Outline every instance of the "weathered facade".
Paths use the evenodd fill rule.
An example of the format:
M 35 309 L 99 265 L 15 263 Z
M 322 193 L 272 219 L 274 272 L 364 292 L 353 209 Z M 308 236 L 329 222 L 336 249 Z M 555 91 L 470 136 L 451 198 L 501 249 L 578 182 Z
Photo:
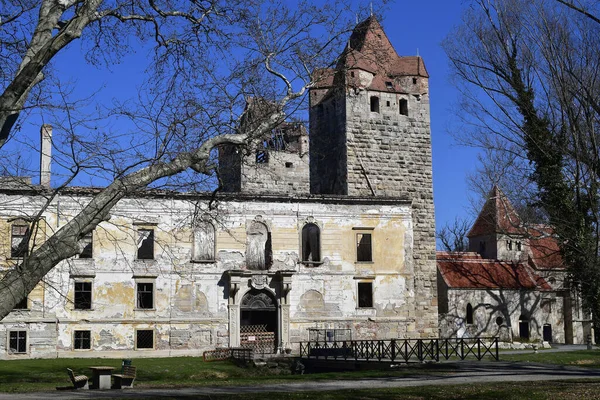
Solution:
M 342 330 L 356 339 L 435 337 L 438 333 L 434 229 L 427 73 L 420 57 L 398 57 L 378 22 L 372 17 L 357 26 L 337 68 L 327 72 L 310 94 L 310 136 L 300 124 L 287 123 L 246 149 L 222 148 L 219 157 L 221 182 L 225 192 L 216 195 L 150 192 L 120 201 L 107 222 L 101 223 L 91 236 L 81 240 L 81 256 L 60 263 L 0 325 L 0 358 L 96 356 L 128 357 L 182 355 L 197 355 L 214 347 L 262 345 L 267 352 L 296 347 L 299 341 L 308 340 L 309 329 Z M 5 185 L 0 193 L 0 267 L 13 269 L 25 256 L 19 252 L 20 240 L 45 202 L 45 188 L 25 185 Z M 38 244 L 75 215 L 96 191 L 87 187 L 63 189 L 44 211 L 36 236 Z M 373 66 L 355 58 L 378 55 Z M 321 109 L 332 106 L 335 110 L 326 117 Z M 373 108 L 376 97 L 380 108 Z
M 591 336 L 591 320 L 589 314 L 583 311 L 578 295 L 565 285 L 566 271 L 562 262 L 558 245 L 549 228 L 544 226 L 525 226 L 506 197 L 498 188 L 494 188 L 468 235 L 470 253 L 454 253 L 438 252 L 438 290 L 441 337 L 484 337 L 497 336 L 503 341 L 541 341 L 576 344 L 586 343 Z

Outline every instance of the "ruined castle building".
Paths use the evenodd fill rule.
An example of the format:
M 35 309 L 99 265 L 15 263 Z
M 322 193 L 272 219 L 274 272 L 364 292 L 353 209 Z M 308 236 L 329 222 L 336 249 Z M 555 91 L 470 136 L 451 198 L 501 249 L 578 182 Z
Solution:
M 430 338 L 438 335 L 434 223 L 427 72 L 420 57 L 399 57 L 376 19 L 371 17 L 356 27 L 336 69 L 316 71 L 317 84 L 310 92 L 309 131 L 300 123 L 286 122 L 244 148 L 224 147 L 219 150 L 219 177 L 223 191 L 216 194 L 149 191 L 121 200 L 111 212 L 111 220 L 101 223 L 93 233 L 81 239 L 81 255 L 59 263 L 16 309 L 0 322 L 0 358 L 55 357 L 127 357 L 197 355 L 217 347 L 248 347 L 259 353 L 274 353 L 290 349 L 298 351 L 300 341 L 361 339 Z M 0 180 L 0 269 L 15 268 L 26 253 L 25 238 L 45 200 L 45 186 L 33 186 L 21 177 L 9 184 Z M 40 243 L 74 216 L 98 189 L 73 187 L 60 190 L 42 215 L 35 243 Z M 249 130 L 272 105 L 262 99 L 250 99 L 240 128 Z

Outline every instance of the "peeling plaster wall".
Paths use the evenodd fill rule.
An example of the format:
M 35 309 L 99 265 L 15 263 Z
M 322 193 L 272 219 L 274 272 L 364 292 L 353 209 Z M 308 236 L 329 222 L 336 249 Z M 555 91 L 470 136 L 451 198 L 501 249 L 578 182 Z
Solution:
M 447 294 L 449 309 L 447 314 L 440 314 L 440 337 L 446 338 L 451 337 L 465 338 L 498 336 L 502 341 L 520 341 L 519 319 L 522 314 L 529 317 L 529 327 L 530 341 L 543 341 L 543 324 L 550 324 L 552 328 L 552 341 L 558 343 L 565 343 L 564 298 L 560 292 L 525 291 L 511 290 L 484 290 L 448 289 Z M 467 324 L 466 316 L 468 303 L 473 307 L 473 324 Z M 502 318 L 502 323 L 498 326 L 496 318 Z
M 419 336 L 417 325 L 420 314 L 415 299 L 415 275 L 413 261 L 413 223 L 410 203 L 402 200 L 320 200 L 307 197 L 301 201 L 255 199 L 251 201 L 221 200 L 216 210 L 209 210 L 207 201 L 202 198 L 126 198 L 115 207 L 108 222 L 103 222 L 93 233 L 93 259 L 74 258 L 60 263 L 29 296 L 30 309 L 15 311 L 0 322 L 0 358 L 55 357 L 131 357 L 185 355 L 200 355 L 207 350 L 230 345 L 229 288 L 225 271 L 246 269 L 247 225 L 260 216 L 272 235 L 273 264 L 268 272 L 291 271 L 291 289 L 288 295 L 289 315 L 285 329 L 289 332 L 289 345 L 308 338 L 308 328 L 350 328 L 354 338 L 368 339 Z M 196 215 L 207 215 L 216 228 L 216 260 L 212 262 L 192 262 L 193 222 Z M 59 195 L 48 208 L 44 216 L 49 234 L 64 225 L 90 198 Z M 0 230 L 16 213 L 34 215 L 42 201 L 34 196 L 0 193 Z M 321 228 L 322 264 L 306 264 L 299 262 L 302 226 L 310 220 Z M 154 260 L 137 260 L 136 229 L 155 229 Z M 356 262 L 356 232 L 354 228 L 369 229 L 373 236 L 373 262 Z M 75 281 L 92 282 L 92 310 L 77 310 L 73 307 Z M 137 309 L 135 285 L 138 281 L 154 283 L 154 308 Z M 28 348 L 27 354 L 11 354 L 7 351 L 9 330 L 27 330 Z M 373 308 L 358 308 L 357 282 L 373 282 Z M 136 329 L 154 330 L 154 345 L 152 349 L 135 349 Z M 74 331 L 90 331 L 91 350 L 74 350 Z M 13 264 L 4 254 L 0 259 L 0 268 L 10 268 Z M 6 244 L 6 232 L 0 235 L 0 242 Z

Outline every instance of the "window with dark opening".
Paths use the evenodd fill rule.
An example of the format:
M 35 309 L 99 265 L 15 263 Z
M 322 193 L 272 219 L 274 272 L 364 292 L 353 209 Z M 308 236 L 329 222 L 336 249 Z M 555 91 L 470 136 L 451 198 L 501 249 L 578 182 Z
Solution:
M 369 233 L 357 233 L 357 262 L 369 262 L 373 260 L 372 255 L 372 235 Z
M 390 107 L 390 101 L 386 101 L 386 106 L 389 107 Z
M 257 150 L 256 155 L 256 163 L 259 164 L 265 164 L 269 162 L 269 155 L 267 150 Z
M 401 115 L 409 116 L 408 115 L 408 101 L 405 99 L 400 99 L 399 102 L 399 111 Z
M 351 77 L 355 77 L 355 75 L 354 71 L 352 71 L 350 72 L 351 76 Z
M 358 308 L 373 308 L 373 301 L 372 282 L 358 282 Z
M 74 349 L 80 350 L 85 349 L 90 349 L 91 347 L 91 333 L 89 330 L 81 331 L 83 330 L 78 330 L 74 332 Z
M 154 284 L 150 282 L 137 282 L 137 309 L 153 309 L 154 307 L 153 299 L 154 295 Z
M 13 309 L 16 310 L 24 310 L 28 309 L 28 298 L 26 297 L 20 301 L 15 305 Z
M 517 241 L 516 244 L 516 249 L 517 251 L 521 251 L 522 249 L 522 243 L 519 241 Z
M 504 323 L 504 319 L 501 317 L 497 317 L 496 319 L 496 323 L 499 327 L 500 326 Z
M 136 349 L 152 349 L 154 346 L 154 330 L 136 330 Z
M 74 308 L 78 310 L 87 310 L 91 309 L 92 301 L 92 282 L 75 282 L 74 291 Z
M 471 304 L 469 303 L 466 308 L 466 323 L 469 324 L 473 324 L 473 308 Z
M 138 239 L 137 244 L 138 248 L 137 255 L 137 259 L 143 260 L 144 259 L 154 259 L 154 229 L 138 229 Z
M 519 320 L 519 337 L 522 339 L 529 339 L 530 335 L 529 334 L 529 322 L 527 316 L 523 315 L 520 315 Z
M 14 224 L 11 228 L 11 258 L 20 258 L 26 256 L 28 246 L 29 226 L 27 225 Z
M 27 331 L 11 331 L 9 338 L 9 351 L 12 353 L 27 353 Z
M 417 78 L 413 78 L 413 80 L 412 78 L 413 84 L 417 84 Z
M 291 162 L 286 162 L 285 165 L 286 168 L 293 168 L 293 163 Z
M 393 90 L 394 88 L 392 82 L 388 81 L 386 81 L 385 84 L 386 84 L 386 88 L 389 90 Z
M 81 251 L 78 258 L 89 259 L 93 257 L 93 247 L 92 234 L 91 232 L 87 234 L 79 241 L 80 245 Z
M 370 99 L 370 111 L 373 112 L 379 113 L 379 98 L 376 96 L 371 96 Z
M 508 250 L 512 250 L 513 246 L 511 245 L 513 245 L 512 240 L 507 240 L 506 243 L 507 244 L 507 248 Z
M 315 223 L 309 223 L 303 226 L 302 233 L 302 261 L 309 262 L 321 262 L 320 251 L 320 229 Z

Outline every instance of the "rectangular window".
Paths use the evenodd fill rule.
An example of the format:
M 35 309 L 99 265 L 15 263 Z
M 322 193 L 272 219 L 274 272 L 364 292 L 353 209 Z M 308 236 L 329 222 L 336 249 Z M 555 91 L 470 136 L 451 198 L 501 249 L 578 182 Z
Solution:
M 92 303 L 92 282 L 75 282 L 74 299 L 74 308 L 77 310 L 87 310 L 91 309 Z
M 358 308 L 372 308 L 373 306 L 372 282 L 358 282 Z
M 154 330 L 136 330 L 136 349 L 154 349 Z
M 357 241 L 356 245 L 357 251 L 357 262 L 369 262 L 373 261 L 372 252 L 372 235 L 369 233 L 357 233 Z
M 20 301 L 15 305 L 13 309 L 16 310 L 24 310 L 28 309 L 28 298 L 26 297 Z
M 149 282 L 137 282 L 137 308 L 142 309 L 150 309 L 154 308 L 153 298 L 154 292 L 154 284 Z
M 27 331 L 11 331 L 9 338 L 9 351 L 12 353 L 27 353 Z
M 508 250 L 512 250 L 512 241 L 510 240 L 508 240 L 506 241 L 507 247 Z
M 91 333 L 89 330 L 81 331 L 83 330 L 79 330 L 74 332 L 74 349 L 79 350 L 87 349 L 91 349 Z
M 80 241 L 80 245 L 81 251 L 79 255 L 79 258 L 86 259 L 91 259 L 93 256 L 93 240 L 92 233 L 87 233 Z
M 137 259 L 143 260 L 148 259 L 154 259 L 154 229 L 138 229 L 138 239 L 137 244 L 138 248 L 137 253 Z
M 28 246 L 29 226 L 27 225 L 20 225 L 16 224 L 11 226 L 11 258 L 19 258 L 24 257 L 27 251 Z

